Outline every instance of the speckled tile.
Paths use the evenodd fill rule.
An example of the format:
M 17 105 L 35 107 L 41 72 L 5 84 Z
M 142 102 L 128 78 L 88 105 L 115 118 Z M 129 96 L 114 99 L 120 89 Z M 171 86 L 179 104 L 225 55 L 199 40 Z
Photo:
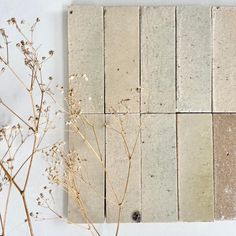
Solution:
M 129 114 L 125 115 L 121 114 L 106 114 L 106 120 L 107 125 L 106 134 L 106 166 L 107 170 L 106 193 L 107 200 L 106 204 L 107 220 L 108 223 L 116 223 L 118 215 L 118 208 L 115 195 L 112 189 L 112 184 L 119 201 L 121 201 L 124 195 L 129 166 L 129 155 L 127 149 L 128 146 L 129 152 L 132 156 L 128 186 L 126 195 L 121 214 L 121 223 L 129 223 L 134 222 L 132 216 L 135 212 L 139 212 L 141 215 L 141 156 L 140 133 L 140 114 Z M 124 139 L 122 137 L 120 132 L 123 131 Z
M 104 48 L 103 25 L 103 8 L 98 6 L 80 6 L 72 5 L 68 11 L 68 57 L 69 75 L 78 75 L 79 79 L 79 87 L 78 100 L 80 100 L 82 112 L 87 113 L 104 113 Z
M 178 6 L 177 9 L 177 82 L 177 111 L 182 112 L 211 112 L 211 62 L 212 58 L 211 53 L 211 7 L 201 6 Z
M 161 113 L 176 112 L 175 85 L 175 7 L 142 7 L 141 32 L 141 70 L 142 74 L 141 81 L 141 112 L 146 113 L 163 112 Z
M 139 71 L 139 7 L 131 7 L 106 7 L 105 10 L 105 78 L 106 93 L 105 91 L 106 109 L 106 113 L 121 112 L 140 112 L 140 94 Z
M 178 129 L 177 133 L 178 143 L 178 157 L 179 203 L 179 213 L 180 221 L 212 221 L 214 218 L 214 194 L 213 187 L 214 183 L 213 178 L 213 149 L 212 126 L 212 115 L 208 114 L 181 114 L 183 115 L 178 115 L 177 120 Z
M 97 223 L 103 223 L 105 218 L 104 215 L 104 169 L 93 152 L 88 145 L 85 145 L 83 138 L 78 134 L 71 131 L 69 138 L 69 147 L 71 152 L 76 151 L 79 155 L 82 160 L 81 164 L 83 167 L 80 174 L 84 179 L 78 177 L 76 180 L 79 187 L 81 199 L 87 212 L 88 216 L 92 222 Z M 88 121 L 95 127 L 97 137 L 99 141 L 99 148 L 97 145 L 95 137 L 93 131 L 90 126 L 86 125 L 83 119 L 78 120 L 78 124 L 81 133 L 91 145 L 95 148 L 95 152 L 101 153 L 101 158 L 105 161 L 105 129 L 104 125 L 105 121 L 105 114 L 90 114 L 85 116 Z M 84 218 L 84 214 L 73 198 L 70 197 L 68 200 L 68 218 L 70 222 L 77 223 L 86 223 L 86 219 Z M 89 187 L 93 185 L 93 188 Z
M 236 133 L 236 115 L 228 114 L 216 114 L 213 116 L 214 126 L 214 152 L 215 174 L 215 219 L 236 219 L 236 204 L 235 200 L 236 192 Z
M 236 59 L 235 61 L 236 51 L 235 43 L 236 39 L 236 28 L 235 24 L 236 20 L 236 7 L 213 7 L 212 13 L 213 17 L 213 90 L 214 112 L 235 112 L 236 110 Z
M 177 196 L 177 168 L 176 145 L 176 114 L 143 114 L 141 119 L 142 125 L 142 130 L 141 134 L 142 140 L 142 190 L 142 216 L 143 222 L 166 222 L 177 221 L 178 217 L 178 211 L 177 207 L 178 203 Z

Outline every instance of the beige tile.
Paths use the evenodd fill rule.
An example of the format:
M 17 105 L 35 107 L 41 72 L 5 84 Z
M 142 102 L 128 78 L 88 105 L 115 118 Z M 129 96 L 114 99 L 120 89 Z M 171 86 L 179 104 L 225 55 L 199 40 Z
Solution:
M 125 191 L 129 167 L 129 162 L 127 148 L 128 147 L 130 153 L 133 153 L 131 160 L 130 172 L 126 197 L 125 198 L 121 216 L 121 222 L 127 223 L 132 221 L 133 223 L 132 216 L 135 211 L 141 212 L 141 167 L 140 134 L 139 136 L 140 128 L 140 114 L 116 115 L 106 115 L 107 128 L 106 131 L 106 153 L 107 175 L 106 183 L 107 203 L 107 222 L 112 223 L 116 223 L 118 218 L 118 209 L 115 194 L 116 194 L 120 203 Z M 122 126 L 124 131 L 123 132 L 125 139 L 118 133 L 122 130 Z M 115 193 L 112 191 L 111 183 L 114 189 Z M 127 142 L 127 147 L 124 143 Z
M 78 153 L 81 160 L 81 168 L 77 171 L 77 179 L 76 179 L 82 201 L 86 211 L 80 211 L 78 206 L 78 202 L 76 203 L 73 198 L 69 198 L 68 211 L 68 218 L 71 222 L 78 223 L 87 223 L 84 217 L 85 213 L 93 223 L 103 223 L 105 218 L 104 217 L 104 177 L 105 155 L 105 114 L 100 114 L 94 115 L 90 114 L 85 116 L 84 116 L 91 125 L 94 125 L 95 129 L 95 134 L 93 131 L 92 127 L 88 124 L 84 118 L 79 120 L 78 121 L 78 125 L 81 136 L 77 133 L 71 131 L 69 138 L 69 147 L 71 152 L 75 151 Z M 102 159 L 104 164 L 102 165 L 98 158 L 93 151 Z M 86 143 L 83 139 L 83 136 L 87 140 Z M 90 144 L 94 150 L 94 151 L 90 148 Z M 97 136 L 98 144 L 96 141 L 96 135 Z
M 179 211 L 180 221 L 212 221 L 214 217 L 214 209 L 213 178 L 213 151 L 212 128 L 212 116 L 209 114 L 201 115 L 203 114 L 183 114 L 178 116 L 178 159 L 179 193 Z
M 228 114 L 214 115 L 214 152 L 215 174 L 215 219 L 236 219 L 236 204 L 235 200 L 236 192 L 236 181 L 235 183 L 236 176 L 236 135 L 236 115 Z
M 105 16 L 105 68 L 106 100 L 106 112 L 113 112 L 114 109 L 117 112 L 124 112 L 128 111 L 133 112 L 140 112 L 139 102 L 140 104 L 139 65 L 139 7 L 106 7 Z
M 68 56 L 69 60 L 69 75 L 78 74 L 79 80 L 79 88 L 78 99 L 81 100 L 81 108 L 84 113 L 104 113 L 104 50 L 103 27 L 103 8 L 94 6 L 71 6 L 68 11 L 68 48 L 69 52 Z
M 219 112 L 223 112 L 236 111 L 236 72 L 236 63 L 235 59 L 236 51 L 235 43 L 236 37 L 236 29 L 235 25 L 236 17 L 236 7 L 214 7 L 212 11 L 213 19 L 213 91 L 214 111 Z
M 176 146 L 176 114 L 146 114 L 142 116 L 142 130 L 141 134 L 142 140 L 142 210 L 142 216 L 143 222 L 169 222 L 178 220 L 177 199 L 177 169 Z
M 175 26 L 175 7 L 142 7 L 141 34 L 141 72 L 142 70 L 141 85 L 142 88 L 141 93 L 141 112 L 144 113 L 151 112 L 149 113 L 158 112 L 175 112 L 176 108 L 175 99 Z
M 192 111 L 211 111 L 211 62 L 212 58 L 211 53 L 211 7 L 195 6 L 178 6 L 177 9 L 177 110 L 185 112 Z

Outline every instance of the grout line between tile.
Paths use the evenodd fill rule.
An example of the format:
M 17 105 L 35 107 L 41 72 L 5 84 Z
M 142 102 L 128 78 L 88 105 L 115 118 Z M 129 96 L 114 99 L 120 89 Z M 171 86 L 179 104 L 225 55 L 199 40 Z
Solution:
M 141 102 L 142 97 L 141 95 L 142 89 L 141 91 L 142 83 L 142 58 L 141 48 L 142 36 L 141 32 L 142 28 L 142 8 L 143 7 L 139 6 L 139 85 L 140 89 L 139 98 L 139 107 L 140 113 L 139 111 L 140 127 L 140 164 L 140 186 L 141 188 L 140 193 L 141 197 L 140 195 L 141 203 L 140 201 L 141 219 L 142 222 L 143 205 L 142 201 L 143 197 L 142 195 L 143 193 L 142 188 L 143 184 L 142 179 L 143 181 L 143 174 L 142 169 L 143 171 L 142 162 L 142 129 L 141 112 L 141 108 L 142 100 Z
M 214 108 L 213 105 L 214 104 L 213 101 L 214 92 L 213 89 L 213 72 L 214 74 L 213 69 L 213 59 L 214 61 L 213 56 L 214 53 L 213 48 L 213 36 L 214 38 L 213 33 L 213 17 L 211 16 L 213 16 L 212 12 L 213 14 L 212 9 L 214 8 L 210 7 L 210 13 L 211 21 L 210 25 L 211 29 L 210 28 L 211 42 L 211 46 L 210 44 L 211 48 L 211 112 L 213 113 Z
M 214 144 L 215 146 L 214 139 L 214 114 L 214 100 L 213 102 L 214 97 L 214 93 L 213 88 L 214 88 L 213 83 L 213 77 L 214 73 L 213 69 L 214 55 L 213 44 L 214 46 L 213 37 L 214 39 L 213 24 L 213 8 L 211 5 L 210 9 L 211 13 L 211 102 L 212 120 L 212 157 L 212 162 L 213 166 L 212 167 L 213 189 L 213 221 L 215 218 L 215 198 L 216 194 L 215 181 L 215 159 Z
M 215 179 L 215 157 L 214 159 L 215 155 L 215 148 L 214 133 L 215 130 L 214 125 L 214 116 L 212 113 L 212 151 L 213 161 L 212 159 L 213 164 L 212 168 L 213 176 L 213 221 L 215 218 L 215 198 L 216 194 Z
M 177 194 L 176 192 L 177 198 L 177 221 L 180 221 L 180 199 L 179 188 L 180 190 L 179 183 L 179 163 L 178 146 L 178 114 L 176 114 L 176 128 L 175 126 L 176 132 L 176 173 L 177 171 L 176 176 L 176 180 Z
M 119 113 L 80 113 L 83 115 L 127 115 L 125 114 L 132 115 L 138 114 L 143 115 L 147 115 L 164 114 L 181 114 L 190 115 L 194 114 L 199 115 L 205 115 L 209 114 L 216 115 L 236 115 L 236 112 L 149 112 L 145 113 L 133 112 L 124 113 L 126 112 L 121 113 L 123 112 Z
M 176 192 L 177 198 L 177 221 L 181 220 L 180 219 L 180 210 L 179 193 L 179 166 L 178 149 L 178 114 L 179 113 L 175 112 L 176 120 L 176 128 L 175 126 L 176 132 L 176 173 L 176 180 L 177 194 Z M 176 112 L 178 108 L 177 95 L 178 91 L 177 78 L 178 69 L 177 52 L 177 41 L 178 37 L 177 32 L 178 28 L 177 27 L 177 6 L 175 6 L 175 97 L 176 105 L 175 103 L 176 108 Z
M 174 15 L 175 19 L 175 103 L 176 113 L 178 110 L 178 83 L 177 79 L 178 67 L 178 62 L 177 51 L 178 53 L 177 46 L 178 46 L 177 42 L 178 38 L 177 31 L 178 30 L 177 27 L 177 6 L 175 6 L 175 17 Z
M 105 63 L 105 17 L 106 9 L 105 7 L 101 7 L 103 8 L 103 58 L 104 76 L 104 117 L 105 123 L 106 125 L 106 80 Z M 104 174 L 104 221 L 107 222 L 107 205 L 106 198 L 107 200 L 106 182 L 106 162 L 107 164 L 106 155 L 107 154 L 106 147 L 107 147 L 106 143 L 107 143 L 106 127 L 105 125 L 104 133 L 104 167 L 105 167 Z

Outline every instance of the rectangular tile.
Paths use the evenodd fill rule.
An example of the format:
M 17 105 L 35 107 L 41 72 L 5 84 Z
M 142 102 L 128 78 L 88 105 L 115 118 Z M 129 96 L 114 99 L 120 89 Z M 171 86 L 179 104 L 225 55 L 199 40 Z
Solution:
M 106 112 L 140 112 L 140 103 L 139 64 L 139 7 L 106 7 L 105 12 L 105 64 L 106 108 Z
M 236 204 L 235 200 L 236 192 L 236 155 L 236 115 L 228 114 L 218 114 L 213 116 L 214 126 L 214 152 L 215 174 L 215 218 L 219 220 L 220 219 L 236 219 Z
M 235 26 L 236 16 L 236 7 L 213 7 L 212 11 L 213 19 L 213 96 L 214 112 L 235 112 L 236 110 L 236 71 L 236 63 L 235 59 L 236 51 L 235 43 L 236 37 L 236 30 Z
M 179 216 L 181 221 L 212 221 L 214 217 L 213 171 L 213 151 L 212 128 L 212 115 L 208 114 L 183 114 L 178 116 L 177 122 L 178 126 L 178 162 L 179 196 Z
M 69 75 L 77 74 L 78 76 L 79 90 L 78 97 L 81 102 L 81 108 L 84 113 L 104 113 L 104 50 L 103 27 L 103 8 L 95 6 L 71 6 L 68 11 L 68 29 L 69 71 Z
M 148 114 L 146 115 L 142 115 L 142 130 L 141 134 L 142 140 L 142 210 L 142 216 L 143 222 L 165 222 L 176 221 L 178 220 L 177 199 L 177 169 L 176 146 L 176 114 Z
M 81 211 L 74 199 L 69 198 L 68 209 L 68 218 L 71 222 L 78 223 L 86 223 L 85 216 L 86 214 L 93 223 L 104 223 L 104 186 L 105 146 L 105 114 L 98 114 L 94 115 L 90 114 L 82 117 L 78 121 L 79 133 L 77 132 L 70 131 L 69 140 L 69 148 L 72 154 L 75 151 L 78 155 L 73 154 L 71 158 L 80 158 L 81 165 L 78 169 L 74 169 L 77 174 L 77 182 L 79 193 L 86 211 Z M 94 126 L 94 133 L 92 126 Z M 99 160 L 101 156 L 102 161 Z M 96 138 L 98 141 L 97 143 Z M 92 147 L 91 149 L 90 144 Z
M 140 114 L 129 114 L 125 115 L 111 114 L 106 116 L 106 121 L 107 125 L 106 132 L 106 155 L 107 177 L 106 186 L 107 208 L 107 223 L 113 223 L 117 222 L 118 216 L 118 210 L 116 198 L 117 195 L 118 202 L 121 202 L 124 195 L 127 177 L 129 177 L 127 192 L 124 199 L 121 216 L 121 222 L 127 223 L 133 221 L 132 217 L 135 213 L 137 217 L 141 212 L 141 167 L 140 163 L 141 159 L 140 140 Z M 130 163 L 129 160 L 129 156 L 128 152 L 133 154 Z M 130 169 L 130 175 L 129 172 L 129 163 L 131 164 Z M 127 152 L 127 145 L 129 150 Z M 112 192 L 112 185 L 114 190 Z M 122 137 L 123 134 L 124 140 Z
M 211 111 L 211 34 L 211 7 L 195 6 L 179 6 L 177 9 L 177 111 L 187 112 L 189 111 L 194 112 L 207 112 Z
M 175 99 L 175 30 L 175 7 L 142 7 L 141 32 L 141 68 L 142 73 L 141 80 L 141 112 L 144 113 L 151 112 L 149 113 L 158 112 L 175 112 L 176 108 Z

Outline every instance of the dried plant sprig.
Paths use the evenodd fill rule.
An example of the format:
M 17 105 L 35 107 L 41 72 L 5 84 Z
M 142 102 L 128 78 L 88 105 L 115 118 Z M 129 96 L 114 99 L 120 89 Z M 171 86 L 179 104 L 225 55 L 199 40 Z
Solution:
M 16 47 L 22 56 L 26 72 L 29 72 L 30 78 L 20 76 L 9 56 L 9 42 L 7 32 L 3 29 L 0 30 L 0 35 L 2 38 L 3 44 L 1 48 L 6 50 L 1 50 L 0 59 L 0 63 L 2 66 L 2 77 L 7 69 L 11 74 L 13 79 L 17 81 L 25 93 L 28 97 L 28 104 L 31 108 L 28 118 L 16 111 L 15 107 L 11 107 L 0 97 L 0 106 L 6 110 L 10 114 L 14 117 L 17 123 L 6 127 L 0 127 L 0 137 L 1 147 L 5 150 L 4 154 L 0 157 L 0 174 L 1 178 L 0 185 L 0 189 L 7 188 L 6 198 L 4 199 L 5 205 L 3 212 L 0 212 L 0 218 L 2 234 L 4 236 L 6 235 L 7 218 L 10 201 L 10 196 L 13 188 L 15 188 L 22 199 L 22 203 L 25 213 L 30 235 L 34 236 L 34 233 L 32 221 L 32 213 L 29 209 L 26 196 L 32 169 L 33 162 L 37 155 L 41 154 L 43 140 L 51 127 L 52 129 L 50 118 L 50 106 L 47 105 L 46 95 L 50 93 L 50 80 L 45 82 L 42 75 L 42 70 L 45 62 L 52 57 L 54 52 L 50 49 L 47 56 L 40 56 L 33 40 L 34 31 L 37 24 L 40 21 L 38 17 L 30 28 L 30 38 L 23 31 L 15 18 L 6 21 L 15 28 L 22 38 L 19 42 L 16 43 Z M 21 150 L 28 145 L 29 140 L 32 141 L 31 149 L 29 153 L 22 157 Z M 24 181 L 21 185 L 17 178 L 20 175 L 24 177 Z M 50 211 L 54 211 L 51 207 Z
M 81 102 L 78 97 L 80 84 L 80 80 L 83 80 L 84 76 L 75 74 L 69 77 L 69 81 L 70 85 L 67 93 L 64 88 L 58 85 L 57 87 L 60 92 L 69 96 L 65 97 L 66 108 L 60 107 L 61 111 L 68 116 L 68 120 L 66 124 L 68 128 L 67 131 L 74 135 L 83 141 L 81 145 L 92 153 L 93 160 L 98 163 L 97 168 L 104 172 L 109 186 L 115 198 L 116 199 L 110 199 L 107 195 L 105 200 L 117 207 L 118 216 L 117 221 L 117 226 L 114 235 L 118 236 L 120 227 L 121 215 L 129 186 L 132 163 L 139 138 L 141 127 L 139 127 L 136 136 L 135 141 L 132 147 L 129 147 L 124 125 L 122 119 L 118 116 L 118 122 L 121 126 L 117 129 L 111 124 L 104 123 L 104 127 L 113 131 L 122 139 L 126 154 L 126 158 L 128 165 L 127 172 L 124 171 L 125 183 L 123 187 L 123 192 L 118 194 L 115 189 L 117 184 L 112 182 L 111 174 L 106 167 L 105 159 L 102 156 L 96 128 L 94 124 L 82 112 Z M 79 150 L 71 150 L 65 151 L 64 144 L 58 144 L 53 147 L 43 151 L 45 155 L 51 164 L 46 170 L 48 173 L 49 179 L 51 182 L 63 187 L 68 193 L 70 197 L 74 199 L 77 204 L 78 208 L 83 219 L 88 225 L 92 235 L 101 235 L 93 223 L 86 209 L 88 208 L 85 203 L 85 199 L 82 198 L 80 183 L 85 184 L 90 191 L 96 193 L 103 201 L 105 197 L 97 192 L 96 185 L 91 182 L 88 175 L 87 166 L 83 160 L 84 158 L 82 154 Z M 90 142 L 83 130 L 87 131 L 92 129 L 93 138 L 95 145 Z M 123 116 L 127 116 L 129 112 L 128 111 Z M 114 109 L 113 114 L 117 113 Z M 119 199 L 118 195 L 122 195 Z
M 31 108 L 30 113 L 27 118 L 13 107 L 9 106 L 4 99 L 0 98 L 0 105 L 17 120 L 16 124 L 5 127 L 0 127 L 0 142 L 5 148 L 4 154 L 0 156 L 0 193 L 3 188 L 7 189 L 4 211 L 0 213 L 0 225 L 2 232 L 2 236 L 6 236 L 7 217 L 12 189 L 16 189 L 21 198 L 26 217 L 25 221 L 28 225 L 30 235 L 35 236 L 31 219 L 39 219 L 39 211 L 33 212 L 29 209 L 26 195 L 32 170 L 32 166 L 36 156 L 45 156 L 49 166 L 44 170 L 50 184 L 55 184 L 63 188 L 76 202 L 82 217 L 92 235 L 100 235 L 99 231 L 91 219 L 88 212 L 87 207 L 81 193 L 81 183 L 86 185 L 90 190 L 96 194 L 104 201 L 104 196 L 100 195 L 94 184 L 90 179 L 83 155 L 78 151 L 68 149 L 66 142 L 57 142 L 48 146 L 42 146 L 43 141 L 50 130 L 55 128 L 51 116 L 51 108 L 48 104 L 47 97 L 56 102 L 55 96 L 51 89 L 51 82 L 53 79 L 50 75 L 46 81 L 45 81 L 42 75 L 43 64 L 54 55 L 54 51 L 50 49 L 47 56 L 40 56 L 38 52 L 38 48 L 34 43 L 34 30 L 39 21 L 38 17 L 30 28 L 30 34 L 29 38 L 23 31 L 15 18 L 11 18 L 8 23 L 13 26 L 22 38 L 16 45 L 17 50 L 21 53 L 26 70 L 30 72 L 30 78 L 25 78 L 20 76 L 9 57 L 9 44 L 8 37 L 5 30 L 1 29 L 0 34 L 3 40 L 3 44 L 1 48 L 6 50 L 0 56 L 0 64 L 2 64 L 1 74 L 8 70 L 19 85 L 28 96 L 28 104 Z M 134 158 L 136 146 L 139 138 L 140 128 L 132 148 L 128 146 L 128 142 L 122 120 L 119 118 L 120 129 L 113 128 L 112 124 L 104 124 L 105 127 L 114 131 L 122 139 L 126 153 L 126 158 L 128 165 L 127 172 L 124 172 L 125 176 L 125 183 L 121 194 L 116 192 L 116 183 L 112 182 L 111 174 L 106 167 L 105 159 L 102 155 L 99 140 L 95 126 L 82 112 L 81 102 L 78 98 L 80 79 L 84 79 L 84 75 L 73 75 L 69 77 L 70 87 L 68 91 L 65 91 L 64 86 L 56 85 L 57 89 L 63 94 L 66 107 L 59 105 L 59 109 L 54 114 L 69 117 L 65 125 L 69 128 L 65 131 L 75 133 L 83 141 L 83 145 L 92 152 L 92 157 L 98 164 L 98 168 L 102 170 L 105 174 L 107 182 L 115 198 L 114 200 L 106 196 L 106 200 L 117 206 L 118 217 L 115 235 L 119 234 L 121 214 L 128 190 L 131 171 L 132 162 Z M 58 218 L 62 220 L 63 216 L 55 211 L 51 204 L 53 202 L 52 189 L 46 185 L 36 200 L 39 206 L 49 210 Z M 81 122 L 86 129 L 92 130 L 93 137 L 95 141 L 95 146 L 90 142 L 81 128 Z M 26 154 L 23 160 L 20 151 L 27 145 L 28 140 L 32 141 L 30 153 Z M 24 176 L 24 181 L 23 185 L 18 182 L 17 178 L 20 174 Z M 18 155 L 21 155 L 21 161 L 20 165 L 15 165 L 15 160 L 20 159 Z M 126 108 L 126 100 L 123 100 L 119 103 Z M 115 114 L 115 109 L 111 108 Z

